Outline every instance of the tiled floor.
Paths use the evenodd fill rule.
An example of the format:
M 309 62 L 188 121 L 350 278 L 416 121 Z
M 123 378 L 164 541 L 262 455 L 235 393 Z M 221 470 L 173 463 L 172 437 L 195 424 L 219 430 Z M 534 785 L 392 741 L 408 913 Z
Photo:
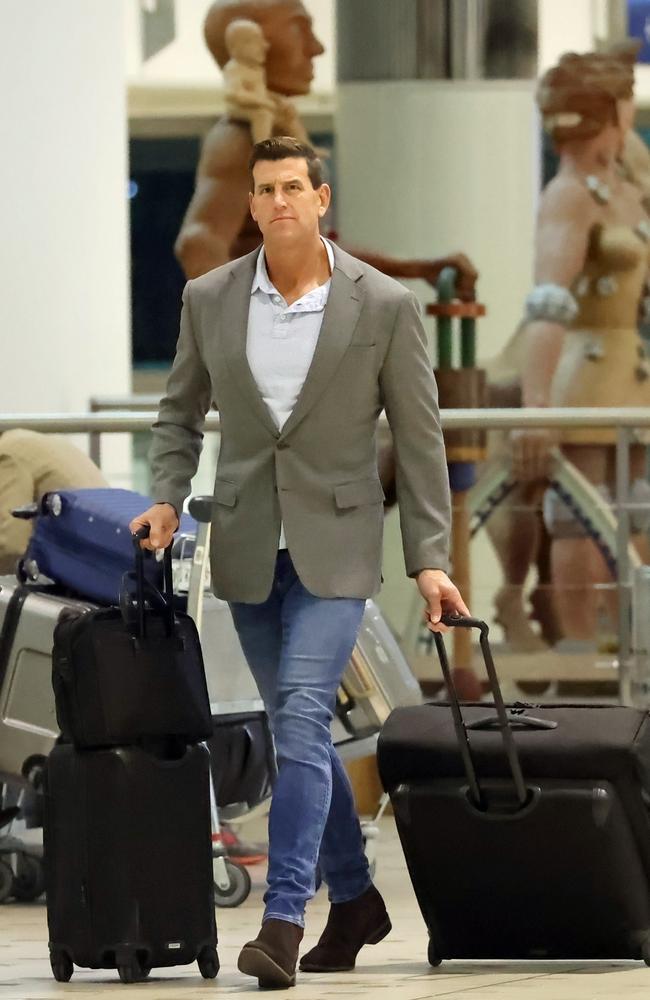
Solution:
M 503 1000 L 589 1000 L 647 997 L 650 989 L 650 969 L 637 962 L 565 962 L 561 963 L 479 962 L 448 962 L 433 970 L 426 962 L 427 935 L 413 895 L 391 817 L 382 820 L 376 881 L 388 900 L 394 931 L 376 947 L 363 950 L 355 972 L 332 975 L 299 975 L 297 988 L 288 995 L 294 1000 L 320 1000 L 329 997 L 384 997 L 388 1000 L 425 1000 L 427 996 Z M 84 1000 L 107 994 L 122 998 L 197 1000 L 213 994 L 259 995 L 256 982 L 237 972 L 237 954 L 243 942 L 256 933 L 260 911 L 264 872 L 260 867 L 250 869 L 254 878 L 253 892 L 239 909 L 218 911 L 221 970 L 216 981 L 202 981 L 195 966 L 154 972 L 146 983 L 124 987 L 114 973 L 76 970 L 71 982 L 62 986 L 52 979 L 47 954 L 47 933 L 44 903 L 0 905 L 0 997 L 4 1000 L 58 1000 L 65 997 Z M 328 903 L 322 891 L 310 906 L 304 950 L 316 940 L 324 921 Z
M 391 818 L 382 821 L 376 882 L 388 900 L 394 930 L 380 945 L 363 950 L 355 972 L 328 976 L 300 974 L 297 989 L 287 992 L 291 1000 L 323 1000 L 330 997 L 361 997 L 400 1000 L 451 997 L 467 1000 L 591 1000 L 648 997 L 650 990 L 650 969 L 639 963 L 562 963 L 450 962 L 431 970 L 426 961 L 427 936 L 410 885 Z M 0 998 L 8 1000 L 53 1000 L 64 997 L 85 1000 L 105 995 L 123 998 L 196 1000 L 211 995 L 259 995 L 256 982 L 238 973 L 235 962 L 241 944 L 256 932 L 259 919 L 264 871 L 253 867 L 254 887 L 249 899 L 238 909 L 218 911 L 221 970 L 216 980 L 204 982 L 195 967 L 155 972 L 145 984 L 122 986 L 114 973 L 77 970 L 70 984 L 58 984 L 52 979 L 47 956 L 45 908 L 44 903 L 0 905 Z M 325 895 L 321 891 L 310 907 L 304 950 L 314 942 L 324 922 L 327 906 Z

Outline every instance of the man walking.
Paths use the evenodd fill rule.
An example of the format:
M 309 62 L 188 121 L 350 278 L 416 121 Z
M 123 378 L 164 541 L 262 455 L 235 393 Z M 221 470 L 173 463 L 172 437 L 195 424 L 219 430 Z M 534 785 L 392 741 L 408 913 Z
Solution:
M 169 545 L 199 459 L 204 418 L 213 401 L 221 414 L 221 443 L 214 492 L 211 562 L 214 592 L 229 603 L 241 644 L 266 706 L 274 734 L 278 766 L 269 819 L 269 870 L 263 922 L 258 937 L 244 946 L 237 965 L 264 986 L 293 986 L 306 902 L 314 895 L 317 864 L 329 889 L 330 915 L 318 945 L 302 958 L 301 970 L 325 972 L 352 969 L 361 946 L 380 941 L 392 927 L 382 898 L 371 882 L 349 781 L 331 742 L 330 726 L 340 679 L 354 646 L 366 600 L 380 588 L 384 496 L 376 469 L 377 418 L 385 408 L 395 441 L 398 497 L 406 567 L 425 599 L 431 630 L 442 630 L 441 611 L 468 613 L 459 593 L 446 574 L 450 520 L 449 490 L 435 384 L 414 296 L 399 284 L 320 237 L 319 224 L 331 197 L 313 149 L 285 136 L 258 142 L 252 152 L 250 208 L 263 236 L 263 247 L 187 283 L 177 353 L 154 430 L 152 459 L 154 506 L 132 522 L 132 530 L 149 523 L 151 549 Z

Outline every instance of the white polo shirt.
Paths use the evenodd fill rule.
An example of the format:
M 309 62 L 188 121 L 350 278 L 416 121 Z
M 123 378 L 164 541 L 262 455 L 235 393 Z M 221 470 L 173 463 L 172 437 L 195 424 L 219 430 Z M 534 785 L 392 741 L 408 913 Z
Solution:
M 303 386 L 313 358 L 331 285 L 331 278 L 322 285 L 308 292 L 289 306 L 271 282 L 267 270 L 263 246 L 258 256 L 256 270 L 251 290 L 247 334 L 247 360 L 258 389 L 270 411 L 279 430 L 281 430 L 292 411 Z M 330 243 L 321 237 L 327 252 L 331 272 L 334 266 L 334 254 Z M 283 526 L 278 548 L 286 548 Z

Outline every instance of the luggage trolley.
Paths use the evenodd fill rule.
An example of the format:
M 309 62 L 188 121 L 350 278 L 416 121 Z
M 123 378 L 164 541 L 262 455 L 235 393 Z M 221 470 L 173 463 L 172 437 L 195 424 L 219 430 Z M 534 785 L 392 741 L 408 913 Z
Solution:
M 102 601 L 79 599 L 70 595 L 66 579 L 54 579 L 57 570 L 47 560 L 49 553 L 43 552 L 41 561 L 38 546 L 30 546 L 26 556 L 20 560 L 16 577 L 0 577 L 0 781 L 6 781 L 13 807 L 0 811 L 0 902 L 12 897 L 23 900 L 37 897 L 43 890 L 42 847 L 25 843 L 2 829 L 13 822 L 20 810 L 21 800 L 32 789 L 39 789 L 46 761 L 59 736 L 51 679 L 51 655 L 54 629 L 63 611 L 72 609 L 80 613 L 98 608 Z M 211 768 L 211 799 L 213 824 L 215 903 L 219 906 L 235 907 L 247 897 L 251 884 L 247 869 L 227 857 L 221 838 L 214 786 L 214 773 Z M 122 491 L 105 490 L 107 497 L 92 497 L 92 502 L 110 507 L 113 497 L 120 506 L 117 512 L 120 530 L 125 540 L 130 537 L 123 524 L 150 502 L 148 498 Z M 22 518 L 58 518 L 66 502 L 57 494 L 48 494 L 39 502 L 17 512 Z M 214 692 L 211 707 L 218 730 L 222 711 L 256 709 L 263 716 L 263 707 L 257 692 L 253 689 L 254 705 L 240 692 L 240 702 L 215 703 Z M 229 652 L 221 645 L 213 658 L 204 665 L 214 688 L 215 678 L 225 674 L 223 654 Z M 43 577 L 40 564 L 44 559 L 50 576 Z M 182 527 L 190 528 L 189 518 L 184 517 Z M 119 565 L 112 568 L 120 580 Z
M 241 649 L 227 603 L 216 598 L 209 589 L 209 525 L 212 497 L 193 498 L 189 509 L 198 522 L 194 534 L 188 519 L 174 545 L 174 591 L 183 597 L 200 633 L 215 731 L 213 739 L 212 799 L 215 889 L 217 906 L 237 906 L 251 889 L 247 870 L 227 857 L 220 836 L 220 818 L 237 825 L 267 809 L 275 766 L 272 742 L 263 705 Z M 37 788 L 47 756 L 59 737 L 51 681 L 52 632 L 63 609 L 90 610 L 102 603 L 81 593 L 63 577 L 57 578 L 56 563 L 48 568 L 48 579 L 41 581 L 36 559 L 23 560 L 21 579 L 9 576 L 0 579 L 0 779 L 18 787 Z M 342 680 L 331 736 L 343 760 L 374 754 L 379 729 L 393 707 L 420 703 L 420 688 L 375 602 L 368 600 L 355 651 Z M 122 513 L 119 528 L 151 501 L 126 491 L 109 489 L 82 493 L 107 493 L 103 500 L 110 510 L 129 501 L 135 507 L 129 517 Z M 58 517 L 62 506 L 50 495 L 21 516 Z M 369 859 L 374 857 L 377 828 L 373 823 L 363 825 Z M 230 764 L 223 769 L 216 765 L 226 758 Z
M 93 607 L 90 603 L 43 592 L 20 585 L 14 576 L 0 577 L 0 792 L 5 791 L 0 796 L 0 904 L 11 898 L 23 902 L 37 899 L 43 893 L 44 881 L 42 845 L 24 841 L 14 833 L 14 824 L 28 797 L 40 793 L 46 760 L 59 735 L 51 683 L 51 655 L 53 630 L 63 609 L 72 606 L 82 611 Z

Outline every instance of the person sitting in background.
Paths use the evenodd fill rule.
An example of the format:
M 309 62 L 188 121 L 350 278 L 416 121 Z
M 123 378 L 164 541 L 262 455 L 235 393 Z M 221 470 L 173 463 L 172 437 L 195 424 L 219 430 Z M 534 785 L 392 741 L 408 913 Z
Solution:
M 17 561 L 27 548 L 32 528 L 32 522 L 13 518 L 11 510 L 38 501 L 46 491 L 105 487 L 109 485 L 100 470 L 88 456 L 64 437 L 22 429 L 13 429 L 0 434 L 0 575 L 13 574 Z

